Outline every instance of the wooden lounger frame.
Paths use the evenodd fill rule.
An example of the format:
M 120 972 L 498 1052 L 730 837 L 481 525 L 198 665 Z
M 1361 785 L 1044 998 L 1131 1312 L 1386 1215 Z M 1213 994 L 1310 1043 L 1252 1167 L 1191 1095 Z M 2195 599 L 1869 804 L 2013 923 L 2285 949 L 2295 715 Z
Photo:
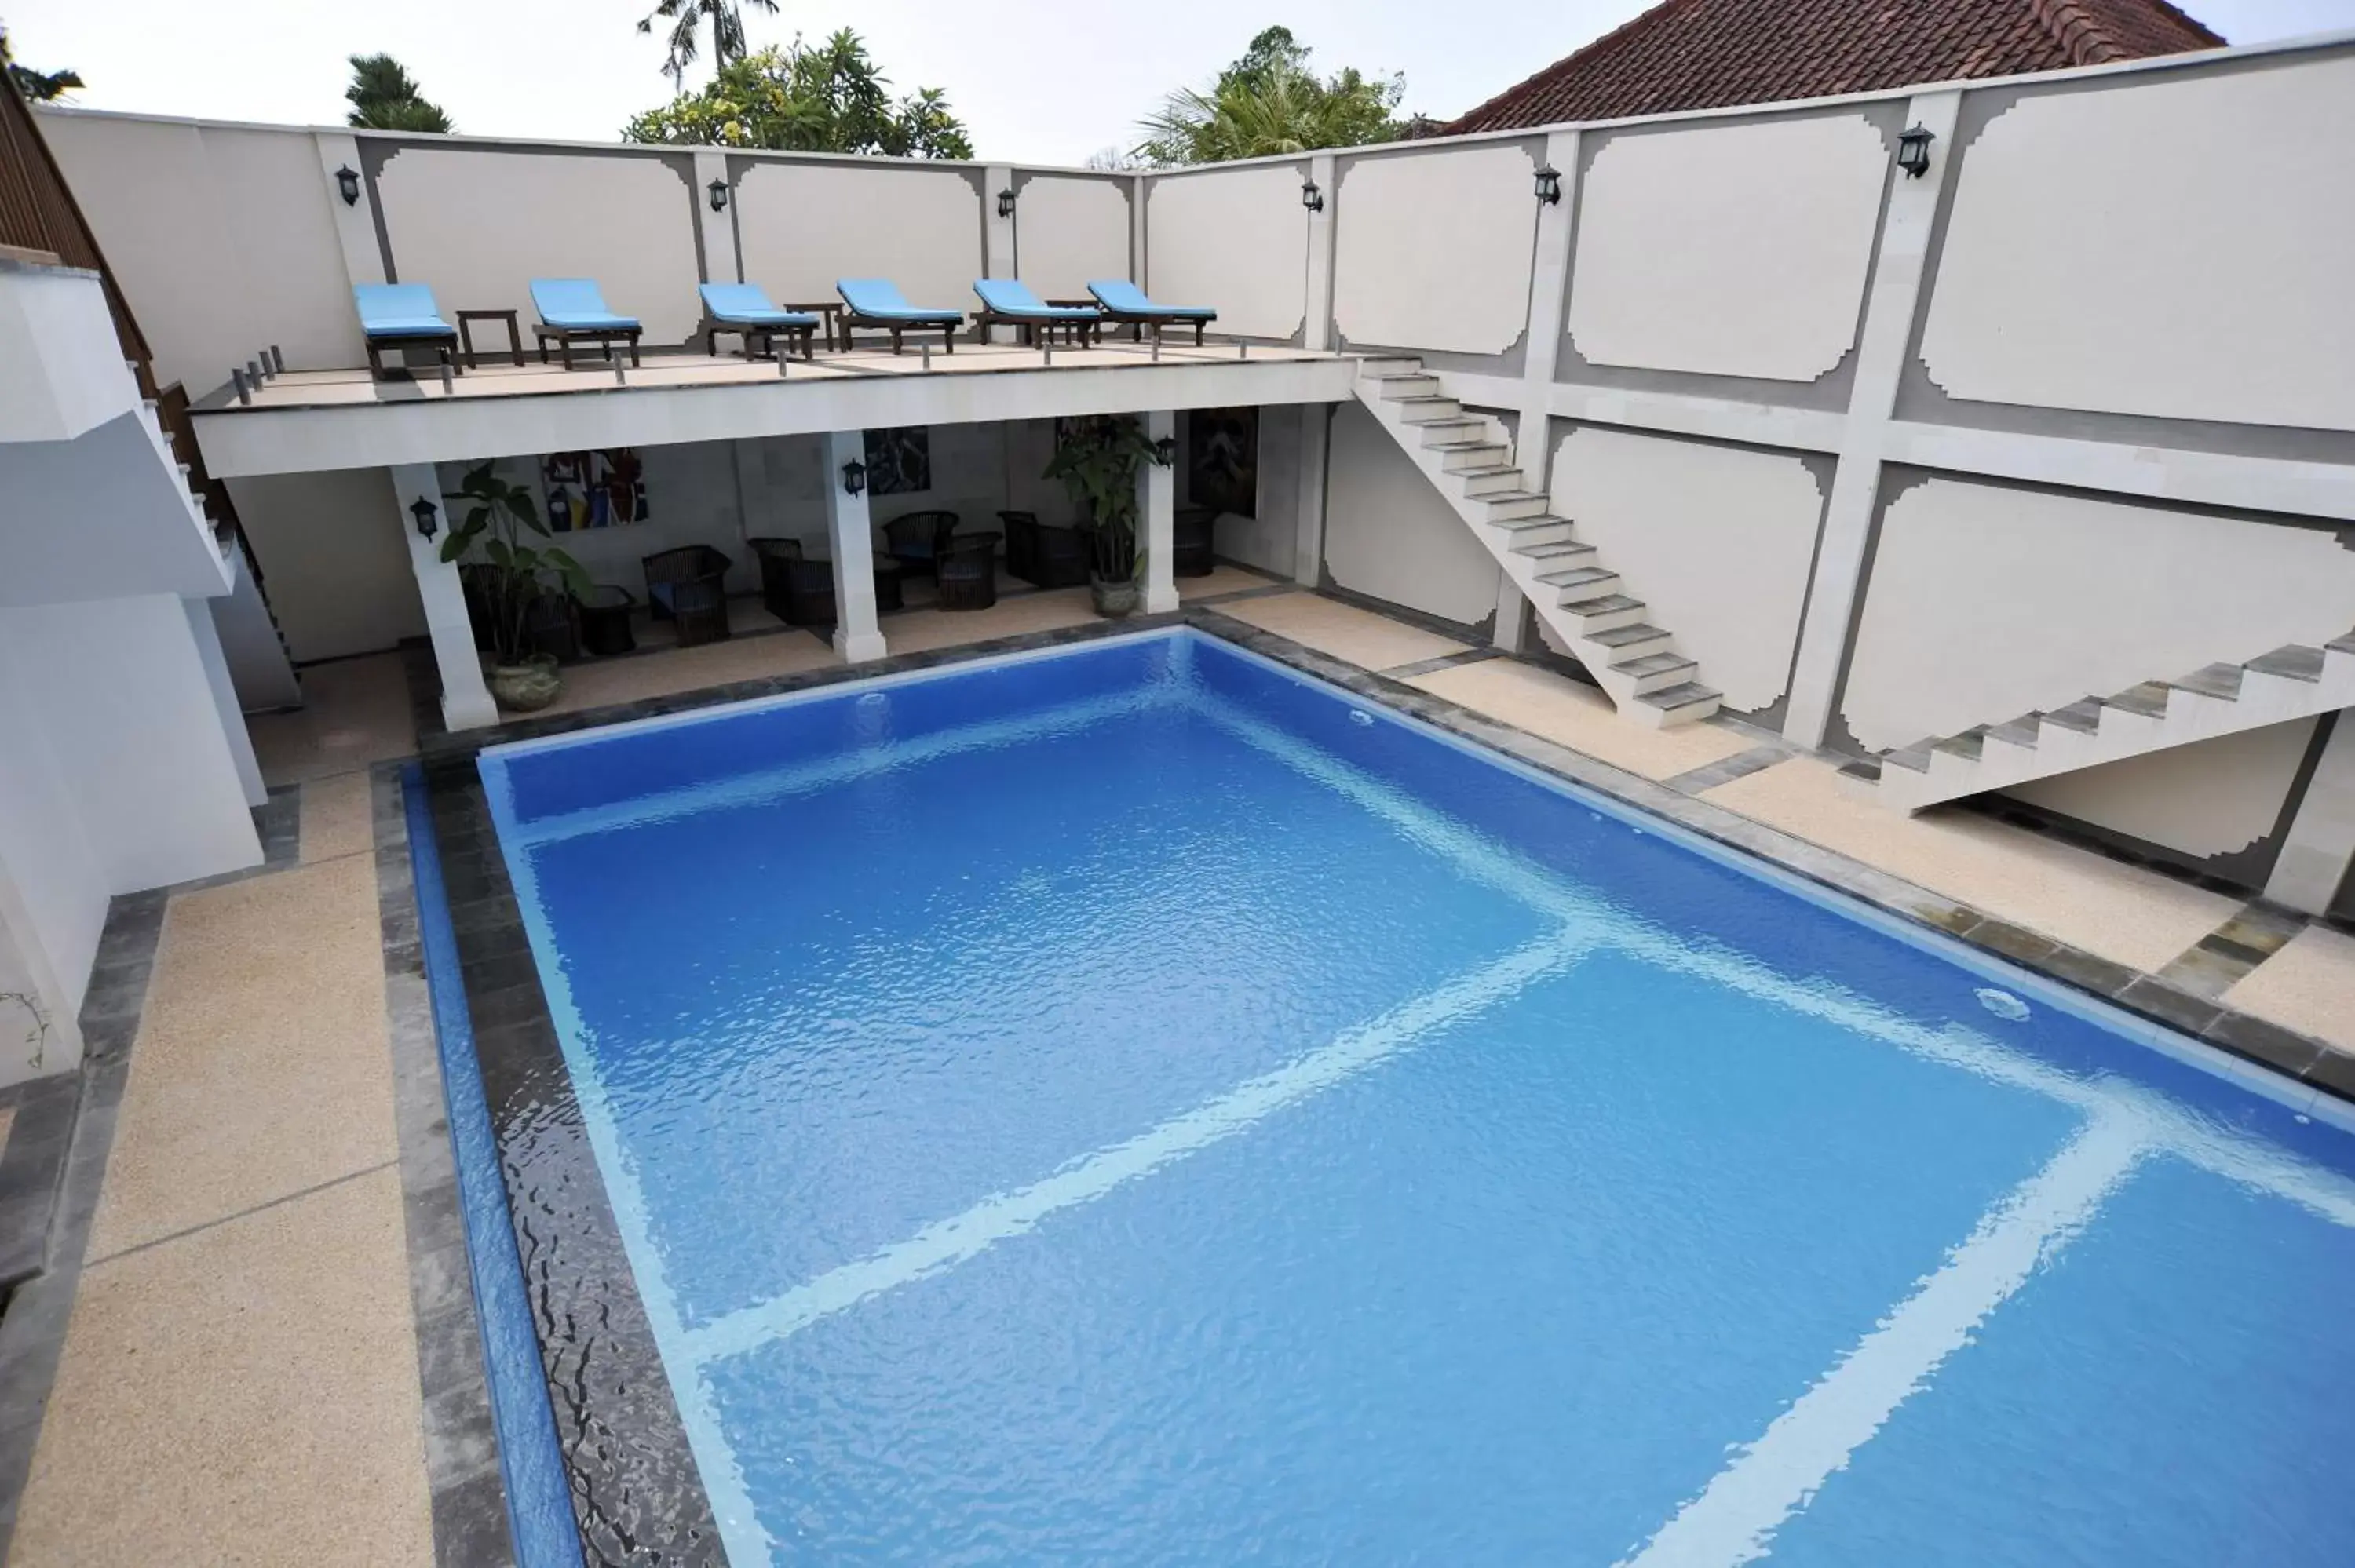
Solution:
M 1191 325 L 1195 333 L 1195 346 L 1203 344 L 1205 327 L 1217 319 L 1215 311 L 1200 315 L 1178 316 L 1153 313 L 1135 313 L 1117 310 L 1092 297 L 1086 301 L 1049 301 L 1050 305 L 1093 305 L 1099 312 L 1103 322 L 1132 326 L 1132 340 L 1142 342 L 1144 326 L 1152 325 L 1156 343 L 1161 342 L 1165 327 Z
M 613 358 L 613 344 L 618 342 L 626 343 L 633 367 L 640 365 L 639 342 L 644 328 L 574 328 L 553 326 L 543 322 L 533 324 L 540 362 L 549 363 L 549 343 L 554 339 L 560 346 L 563 366 L 569 371 L 574 368 L 570 348 L 575 342 L 597 344 L 609 362 Z
M 1094 346 L 1103 317 L 1096 313 L 1085 319 L 1044 317 L 1028 314 L 1007 313 L 986 306 L 972 315 L 975 343 L 986 342 L 989 327 L 1005 324 L 1019 329 L 1019 342 L 1026 346 L 1038 346 L 1039 328 L 1046 328 L 1048 343 L 1052 344 L 1056 329 L 1065 329 L 1066 340 L 1079 346 Z
M 789 349 L 797 346 L 802 359 L 814 360 L 814 340 L 819 322 L 775 325 L 715 321 L 707 330 L 707 353 L 717 358 L 716 338 L 722 334 L 735 334 L 742 339 L 743 358 L 777 357 L 776 339 L 781 336 L 788 340 Z M 756 355 L 756 341 L 762 348 Z
M 944 352 L 953 353 L 955 335 L 965 321 L 961 313 L 955 322 L 913 322 L 885 317 L 866 315 L 845 303 L 838 317 L 840 346 L 845 353 L 853 348 L 852 334 L 854 327 L 890 331 L 891 340 L 891 353 L 901 353 L 903 334 L 910 332 L 926 332 L 938 329 L 943 332 Z
M 366 336 L 366 350 L 372 376 L 376 380 L 384 378 L 386 371 L 380 356 L 385 351 L 428 347 L 434 350 L 440 362 L 455 375 L 464 375 L 463 360 L 458 352 L 459 334 L 453 329 L 446 336 L 436 334 L 410 334 L 399 336 Z

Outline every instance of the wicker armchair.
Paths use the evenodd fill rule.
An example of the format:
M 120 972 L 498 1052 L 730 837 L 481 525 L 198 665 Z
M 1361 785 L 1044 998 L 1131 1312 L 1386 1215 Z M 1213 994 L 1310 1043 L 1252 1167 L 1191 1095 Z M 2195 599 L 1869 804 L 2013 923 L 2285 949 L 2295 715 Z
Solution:
M 996 535 L 993 531 L 952 538 L 937 561 L 938 607 L 947 611 L 990 609 L 996 601 Z
M 780 569 L 785 588 L 781 618 L 794 626 L 828 626 L 837 620 L 833 561 L 829 559 L 810 559 L 804 557 L 783 563 Z
M 1178 577 L 1209 576 L 1215 570 L 1214 538 L 1215 514 L 1208 508 L 1191 507 L 1178 511 L 1173 519 L 1171 575 Z
M 730 562 L 726 555 L 709 546 L 694 544 L 643 557 L 649 604 L 655 620 L 672 620 L 677 625 L 678 646 L 687 647 L 727 639 L 730 635 L 723 578 Z
M 1091 572 L 1090 538 L 1084 530 L 1041 524 L 1034 513 L 1024 511 L 1001 511 L 996 514 L 1005 526 L 1007 571 L 1041 589 L 1086 585 Z
M 792 595 L 791 567 L 805 559 L 804 546 L 800 539 L 776 536 L 750 537 L 745 541 L 756 556 L 761 575 L 763 608 L 775 618 L 791 622 L 794 618 L 787 612 Z
M 910 513 L 883 524 L 887 556 L 900 563 L 904 573 L 934 577 L 937 566 L 959 524 L 958 514 L 953 511 L 932 510 Z

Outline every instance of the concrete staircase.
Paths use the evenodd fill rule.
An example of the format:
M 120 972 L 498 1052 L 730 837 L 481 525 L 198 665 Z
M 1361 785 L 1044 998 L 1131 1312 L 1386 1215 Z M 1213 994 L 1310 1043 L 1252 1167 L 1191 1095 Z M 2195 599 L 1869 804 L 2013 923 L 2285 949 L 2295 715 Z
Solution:
M 1572 521 L 1553 512 L 1550 497 L 1530 490 L 1501 428 L 1491 417 L 1469 412 L 1414 358 L 1382 357 L 1362 360 L 1356 395 L 1414 461 L 1535 607 L 1540 616 L 1610 696 L 1621 715 L 1652 727 L 1668 727 L 1700 721 L 1719 710 L 1721 694 L 1700 683 L 1695 662 L 1677 652 L 1670 632 L 1647 621 L 1645 603 L 1625 593 L 1619 577 L 1600 561 L 1595 546 L 1578 541 Z
M 2355 705 L 2355 632 L 2318 648 L 2292 643 L 2243 663 L 2215 663 L 2173 680 L 2147 682 L 2111 696 L 2089 696 L 2061 708 L 1923 742 L 1842 766 L 1841 776 L 1852 789 L 1894 809 L 1912 812 L 1940 802 L 2264 726 L 2321 715 Z

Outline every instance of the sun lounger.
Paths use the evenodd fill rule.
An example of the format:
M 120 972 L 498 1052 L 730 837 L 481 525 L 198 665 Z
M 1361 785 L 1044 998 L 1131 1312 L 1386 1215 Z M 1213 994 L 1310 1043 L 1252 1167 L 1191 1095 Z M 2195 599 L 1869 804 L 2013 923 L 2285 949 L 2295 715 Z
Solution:
M 842 279 L 835 285 L 846 304 L 840 325 L 842 346 L 847 350 L 851 346 L 853 328 L 867 327 L 890 332 L 893 353 L 901 352 L 902 334 L 910 329 L 923 330 L 938 327 L 943 331 L 945 352 L 953 352 L 955 330 L 964 323 L 964 313 L 955 310 L 924 309 L 910 305 L 894 283 L 886 279 Z
M 976 341 L 986 341 L 988 327 L 996 324 L 1016 325 L 1024 343 L 1037 344 L 1042 331 L 1050 335 L 1058 326 L 1064 328 L 1074 342 L 1085 344 L 1092 342 L 1103 314 L 1093 306 L 1073 307 L 1051 305 L 1039 298 L 1027 285 L 1012 279 L 975 280 L 974 288 L 986 307 L 975 316 Z
M 639 364 L 639 341 L 643 327 L 637 319 L 615 314 L 606 307 L 597 283 L 590 279 L 534 279 L 528 288 L 541 321 L 533 327 L 542 363 L 548 362 L 548 344 L 552 338 L 560 345 L 565 369 L 572 369 L 570 348 L 575 342 L 596 343 L 610 361 L 614 343 L 626 342 L 634 366 Z
M 379 355 L 387 349 L 433 347 L 442 362 L 457 374 L 464 374 L 456 350 L 458 331 L 441 318 L 431 288 L 422 284 L 355 284 L 353 291 L 356 309 L 361 321 L 371 373 L 380 377 L 386 371 Z
M 814 358 L 813 339 L 821 319 L 816 314 L 783 309 L 774 303 L 757 284 L 746 283 L 707 283 L 700 286 L 700 295 L 711 323 L 707 333 L 707 350 L 716 356 L 716 339 L 723 332 L 734 332 L 742 337 L 744 356 L 754 358 L 757 344 L 773 357 L 776 338 L 783 334 L 790 343 L 796 340 L 803 358 Z
M 1151 325 L 1158 342 L 1166 326 L 1192 324 L 1197 345 L 1202 344 L 1204 326 L 1216 320 L 1216 311 L 1202 307 L 1171 306 L 1156 303 L 1129 280 L 1099 280 L 1086 284 L 1107 321 L 1134 327 L 1134 336 L 1141 341 L 1144 326 Z

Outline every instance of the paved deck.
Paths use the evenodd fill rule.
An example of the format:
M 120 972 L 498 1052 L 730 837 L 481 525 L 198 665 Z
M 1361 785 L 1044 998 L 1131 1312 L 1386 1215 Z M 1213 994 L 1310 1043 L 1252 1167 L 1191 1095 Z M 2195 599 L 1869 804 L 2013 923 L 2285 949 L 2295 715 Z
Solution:
M 400 655 L 321 665 L 306 673 L 307 710 L 255 722 L 268 778 L 296 808 L 293 835 L 261 873 L 168 895 L 80 1278 L 12 1541 L 14 1563 L 425 1563 L 434 1560 L 434 1484 L 485 1478 L 490 1457 L 445 1429 L 412 1308 L 419 1238 L 406 1237 L 394 1045 L 388 1020 L 369 768 L 417 747 Z M 2247 910 L 2241 901 L 1970 812 L 1903 819 L 1837 792 L 1828 768 L 1730 719 L 1663 734 L 1620 723 L 1592 687 L 1446 635 L 1227 568 L 1179 584 L 1188 598 L 1364 670 L 1387 674 L 1507 726 L 1753 819 L 2048 937 L 2153 974 L 2224 948 L 2236 956 L 2225 1002 L 2355 1053 L 2355 938 Z M 832 663 L 832 652 L 810 633 L 777 631 L 700 649 L 617 659 L 570 673 L 571 699 L 584 707 Z M 988 613 L 911 610 L 884 621 L 900 652 L 1085 622 L 1084 589 L 1011 596 Z

